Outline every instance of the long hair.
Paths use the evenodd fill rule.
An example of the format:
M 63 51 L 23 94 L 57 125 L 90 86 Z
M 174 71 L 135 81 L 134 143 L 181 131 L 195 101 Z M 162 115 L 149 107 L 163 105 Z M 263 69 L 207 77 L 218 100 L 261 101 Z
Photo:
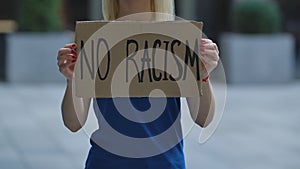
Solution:
M 151 6 L 152 12 L 163 13 L 167 14 L 169 15 L 159 15 L 161 14 L 156 15 L 156 20 L 173 20 L 174 18 L 173 16 L 175 15 L 174 6 L 174 0 L 150 0 L 151 2 Z M 102 0 L 102 11 L 104 19 L 105 20 L 107 21 L 112 20 L 116 20 L 118 16 L 118 12 L 119 6 L 118 0 Z

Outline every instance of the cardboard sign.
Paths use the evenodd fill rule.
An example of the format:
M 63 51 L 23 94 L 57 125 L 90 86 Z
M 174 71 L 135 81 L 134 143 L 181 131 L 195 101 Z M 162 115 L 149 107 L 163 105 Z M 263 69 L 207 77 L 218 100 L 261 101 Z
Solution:
M 202 22 L 179 21 L 151 22 L 116 21 L 110 22 L 93 21 L 95 22 L 77 22 L 76 29 L 76 42 L 78 46 L 78 57 L 75 69 L 75 87 L 76 95 L 80 97 L 99 97 L 103 98 L 118 97 L 188 97 L 200 95 L 202 78 L 201 75 L 200 47 L 200 43 L 202 36 Z

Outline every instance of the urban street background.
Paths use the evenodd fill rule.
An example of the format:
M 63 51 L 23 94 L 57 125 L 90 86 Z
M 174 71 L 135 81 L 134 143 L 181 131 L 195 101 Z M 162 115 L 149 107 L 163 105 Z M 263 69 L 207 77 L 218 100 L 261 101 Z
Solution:
M 300 143 L 300 53 L 300 16 L 298 10 L 300 6 L 299 0 L 272 0 L 266 1 L 238 0 L 184 0 L 176 0 L 176 9 L 177 15 L 185 19 L 204 21 L 204 33 L 219 45 L 221 61 L 223 62 L 228 80 L 227 97 L 223 117 L 216 131 L 206 143 L 200 144 L 198 140 L 201 129 L 195 126 L 185 139 L 185 146 L 187 169 L 207 168 L 212 169 L 300 169 Z M 101 0 L 52 0 L 48 1 L 32 0 L 11 0 L 2 2 L 0 9 L 0 168 L 7 169 L 83 169 L 86 158 L 90 147 L 88 134 L 83 130 L 73 134 L 64 126 L 61 115 L 60 106 L 65 88 L 65 80 L 60 74 L 56 65 L 57 50 L 65 44 L 73 41 L 73 33 L 76 20 L 101 20 Z M 251 12 L 251 19 L 245 21 L 246 16 L 241 14 L 238 9 Z M 184 99 L 182 99 L 182 113 L 187 115 L 188 111 Z M 270 23 L 259 27 L 260 22 Z M 94 112 L 90 109 L 91 118 Z M 253 17 L 257 15 L 262 17 Z

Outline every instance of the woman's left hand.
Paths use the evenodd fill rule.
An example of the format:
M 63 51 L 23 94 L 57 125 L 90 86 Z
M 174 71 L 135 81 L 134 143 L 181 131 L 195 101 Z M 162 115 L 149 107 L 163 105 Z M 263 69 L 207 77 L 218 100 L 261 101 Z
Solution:
M 200 54 L 201 54 L 200 58 L 207 73 L 209 74 L 217 67 L 219 59 L 219 52 L 218 47 L 212 40 L 208 39 L 202 39 L 201 41 L 200 50 Z

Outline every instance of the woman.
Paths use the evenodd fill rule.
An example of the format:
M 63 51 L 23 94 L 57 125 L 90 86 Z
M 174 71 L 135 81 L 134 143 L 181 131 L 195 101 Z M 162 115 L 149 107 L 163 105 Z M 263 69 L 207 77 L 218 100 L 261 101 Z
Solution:
M 156 121 L 145 124 L 128 122 L 118 115 L 121 111 L 116 107 L 115 103 L 126 103 L 124 99 L 130 99 L 130 105 L 125 105 L 125 107 L 130 106 L 141 111 L 147 111 L 151 106 L 149 98 L 98 98 L 94 100 L 96 106 L 95 111 L 98 118 L 100 128 L 92 134 L 91 142 L 92 146 L 90 150 L 86 164 L 86 169 L 125 169 L 123 168 L 136 169 L 150 168 L 157 169 L 185 169 L 181 128 L 180 120 L 176 122 L 177 117 L 180 116 L 180 98 L 164 98 L 166 102 L 166 107 L 161 115 Z M 67 78 L 67 84 L 65 94 L 62 103 L 62 115 L 65 126 L 72 131 L 75 132 L 82 128 L 86 121 L 91 99 L 81 98 L 73 98 L 72 93 L 72 80 L 74 76 L 74 68 L 77 58 L 77 54 L 75 48 L 78 46 L 75 43 L 67 45 L 59 50 L 58 57 L 58 64 L 60 72 Z M 206 78 L 203 79 L 203 96 L 196 98 L 187 98 L 189 108 L 190 112 L 196 123 L 202 127 L 206 127 L 212 119 L 214 112 L 214 99 L 209 82 L 207 73 L 211 72 L 217 65 L 219 59 L 217 46 L 210 39 L 203 39 L 201 42 L 201 59 L 206 70 L 202 70 L 204 75 L 206 71 Z M 153 137 L 166 130 L 171 127 L 175 126 L 171 131 L 170 140 L 166 140 L 162 141 L 153 139 L 149 141 L 150 146 L 149 151 L 154 149 L 162 152 L 154 154 L 137 157 L 119 155 L 99 146 L 103 143 L 113 144 L 119 140 L 115 140 L 108 134 L 103 134 L 103 124 L 101 123 L 104 119 L 118 131 L 130 137 L 143 138 Z M 174 4 L 173 0 L 102 0 L 103 6 L 103 15 L 105 20 L 114 20 L 132 14 L 144 12 L 160 12 L 174 15 Z M 130 148 L 132 152 L 136 152 L 141 149 L 146 151 L 147 147 L 136 146 L 130 147 L 123 146 L 118 143 L 117 147 L 120 149 Z M 175 139 L 177 144 L 169 148 L 165 148 L 165 142 L 171 142 Z M 156 99 L 151 100 L 158 103 L 162 100 Z M 146 18 L 142 20 L 149 20 L 153 19 L 152 17 Z M 132 17 L 132 20 L 137 20 L 137 18 Z

